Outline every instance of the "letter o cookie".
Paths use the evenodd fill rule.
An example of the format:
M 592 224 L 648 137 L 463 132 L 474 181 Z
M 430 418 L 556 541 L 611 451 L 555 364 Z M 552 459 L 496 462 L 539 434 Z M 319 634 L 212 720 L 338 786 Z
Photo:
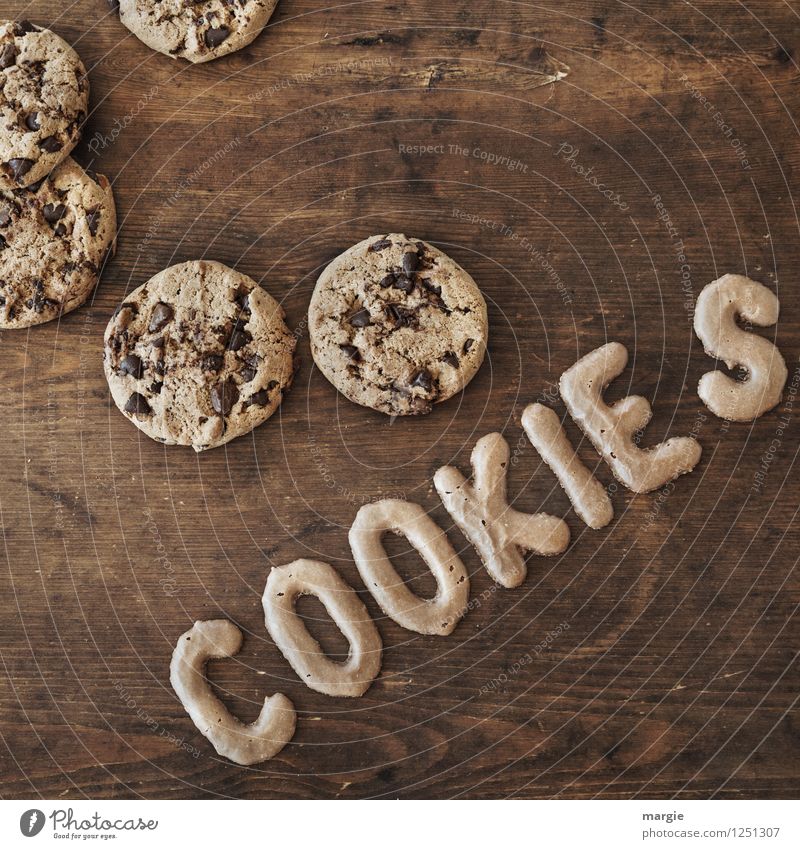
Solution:
M 299 559 L 289 564 L 273 569 L 268 578 L 262 600 L 267 630 L 290 665 L 309 688 L 331 696 L 359 697 L 365 693 L 381 669 L 382 641 L 376 626 L 353 588 L 327 563 L 306 559 Z M 348 659 L 342 663 L 329 660 L 295 611 L 296 599 L 302 595 L 312 595 L 319 599 L 351 646 Z
M 394 499 L 387 499 L 361 507 L 349 533 L 351 550 L 363 581 L 386 615 L 406 629 L 422 634 L 447 635 L 451 633 L 466 610 L 469 594 L 469 579 L 466 569 L 445 534 L 418 504 Z M 408 588 L 393 566 L 382 543 L 382 535 L 388 531 L 405 536 L 429 567 L 437 583 L 437 594 L 431 599 L 422 599 Z

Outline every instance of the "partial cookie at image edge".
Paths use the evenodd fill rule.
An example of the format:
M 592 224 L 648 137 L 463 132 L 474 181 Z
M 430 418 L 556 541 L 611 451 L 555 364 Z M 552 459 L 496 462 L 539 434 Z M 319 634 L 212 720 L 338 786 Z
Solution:
M 0 184 L 8 189 L 23 188 L 37 183 L 45 177 L 68 156 L 79 140 L 89 106 L 89 82 L 85 66 L 76 52 L 64 39 L 50 30 L 23 20 L 0 22 L 0 117 L 3 127 L 0 137 Z
M 143 43 L 155 51 L 173 58 L 181 58 L 193 63 L 204 63 L 242 49 L 255 40 L 271 18 L 278 0 L 244 0 L 239 7 L 216 0 L 204 0 L 188 5 L 172 0 L 157 2 L 153 0 L 118 0 L 117 9 L 122 24 Z
M 104 175 L 87 172 L 68 156 L 47 178 L 26 189 L 0 190 L 0 329 L 21 329 L 60 318 L 83 304 L 95 289 L 108 257 L 114 253 L 116 244 L 116 210 L 110 182 Z

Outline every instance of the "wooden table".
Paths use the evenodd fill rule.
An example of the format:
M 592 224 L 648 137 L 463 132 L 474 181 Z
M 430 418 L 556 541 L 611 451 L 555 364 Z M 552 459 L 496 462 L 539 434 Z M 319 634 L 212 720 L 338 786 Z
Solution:
M 799 14 L 784 3 L 584 2 L 363 2 L 332 9 L 309 0 L 282 0 L 269 27 L 249 48 L 211 64 L 192 66 L 154 53 L 128 33 L 102 0 L 12 2 L 13 13 L 50 27 L 74 44 L 90 70 L 92 113 L 76 158 L 112 178 L 120 221 L 119 247 L 91 303 L 58 323 L 0 335 L 3 402 L 0 411 L 0 517 L 3 533 L 0 795 L 4 797 L 784 797 L 798 794 L 797 551 L 799 401 L 795 397 L 752 424 L 727 424 L 709 415 L 694 390 L 712 363 L 691 331 L 691 306 L 704 285 L 727 271 L 746 273 L 779 293 L 783 310 L 776 336 L 797 389 L 799 363 L 797 172 L 800 38 Z M 202 257 L 219 259 L 254 277 L 285 306 L 303 366 L 278 415 L 250 436 L 204 455 L 151 442 L 122 417 L 110 400 L 101 365 L 102 328 L 125 293 L 171 263 Z M 393 421 L 344 401 L 311 364 L 304 316 L 316 275 L 339 251 L 367 235 L 393 230 L 431 240 L 474 274 L 491 306 L 491 354 L 465 393 L 425 418 Z M 663 495 L 613 494 L 616 519 L 602 532 L 585 528 L 519 428 L 523 406 L 544 397 L 563 415 L 552 384 L 576 358 L 612 338 L 628 346 L 632 362 L 607 397 L 642 394 L 653 401 L 654 417 L 642 445 L 695 430 L 705 449 L 700 466 Z M 359 589 L 386 643 L 382 675 L 361 700 L 332 699 L 305 689 L 265 633 L 260 597 L 269 569 L 304 555 L 329 560 Z M 476 604 L 449 638 L 419 637 L 383 618 L 358 579 L 345 534 L 360 504 L 386 494 L 418 501 L 444 526 L 469 567 Z M 430 480 L 440 464 L 467 466 L 476 439 L 501 430 L 513 447 L 509 486 L 517 507 L 566 515 L 574 539 L 563 557 L 530 559 L 527 583 L 513 591 L 497 589 L 439 503 Z M 229 617 L 247 634 L 238 659 L 212 663 L 209 675 L 232 711 L 250 722 L 266 694 L 285 692 L 299 708 L 295 741 L 270 763 L 242 769 L 217 757 L 183 711 L 167 681 L 174 641 L 195 619 Z M 422 593 L 433 587 L 420 559 L 396 538 L 386 543 L 402 574 Z M 347 646 L 324 615 L 310 627 L 333 654 Z M 317 618 L 319 603 L 303 599 L 302 615 Z M 580 456 L 597 459 L 584 439 Z

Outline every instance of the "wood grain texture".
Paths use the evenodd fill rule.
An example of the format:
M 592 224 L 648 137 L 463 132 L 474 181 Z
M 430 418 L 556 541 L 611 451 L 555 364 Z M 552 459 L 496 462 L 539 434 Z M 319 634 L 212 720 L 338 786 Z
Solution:
M 786 3 L 662 2 L 425 3 L 420 0 L 379 0 L 335 7 L 306 0 L 282 0 L 267 31 L 241 52 L 197 68 L 156 55 L 127 32 L 102 0 L 12 2 L 3 12 L 50 26 L 74 45 L 90 69 L 92 114 L 75 158 L 112 178 L 120 221 L 119 248 L 91 302 L 59 323 L 0 335 L 3 402 L 0 406 L 0 519 L 3 535 L 0 605 L 0 794 L 4 797 L 784 797 L 798 794 L 797 472 L 800 407 L 789 402 L 750 425 L 728 425 L 707 413 L 694 390 L 711 365 L 690 328 L 691 304 L 706 283 L 726 272 L 746 273 L 775 289 L 783 304 L 776 337 L 794 380 L 800 367 L 797 207 L 800 28 L 797 13 Z M 124 294 L 171 263 L 201 257 L 219 259 L 252 276 L 283 303 L 304 365 L 278 415 L 250 436 L 205 455 L 159 445 L 139 434 L 113 407 L 101 370 L 102 329 Z M 304 314 L 318 272 L 336 253 L 367 235 L 398 229 L 435 243 L 472 272 L 490 304 L 490 356 L 467 390 L 423 419 L 394 421 L 347 403 L 311 365 Z M 654 402 L 645 444 L 695 429 L 705 449 L 700 466 L 663 497 L 613 492 L 616 519 L 602 532 L 583 527 L 518 426 L 523 406 L 544 396 L 576 357 L 613 338 L 627 345 L 632 362 L 607 395 L 611 400 L 636 391 Z M 359 591 L 378 623 L 386 648 L 382 675 L 360 701 L 327 698 L 304 687 L 268 640 L 259 601 L 269 568 L 299 557 L 329 560 Z M 474 606 L 449 638 L 419 637 L 380 617 L 350 558 L 345 532 L 362 502 L 385 494 L 419 501 L 448 532 L 472 574 Z M 527 582 L 516 591 L 497 590 L 438 502 L 430 477 L 445 462 L 467 470 L 470 450 L 479 436 L 498 429 L 511 443 L 510 491 L 518 508 L 566 515 L 574 540 L 559 559 L 531 558 Z M 210 675 L 231 710 L 250 722 L 267 692 L 284 691 L 298 706 L 298 734 L 279 757 L 258 767 L 241 768 L 217 758 L 177 702 L 166 678 L 173 642 L 194 620 L 219 616 L 232 618 L 247 634 L 240 657 L 211 665 Z M 432 588 L 419 559 L 391 540 L 398 567 L 422 592 Z M 343 643 L 311 600 L 300 607 L 327 647 L 341 652 Z M 480 158 L 482 153 L 519 162 L 511 168 Z M 443 146 L 422 156 L 407 150 L 420 145 Z M 673 230 L 659 218 L 658 194 Z M 580 456 L 597 464 L 585 440 Z

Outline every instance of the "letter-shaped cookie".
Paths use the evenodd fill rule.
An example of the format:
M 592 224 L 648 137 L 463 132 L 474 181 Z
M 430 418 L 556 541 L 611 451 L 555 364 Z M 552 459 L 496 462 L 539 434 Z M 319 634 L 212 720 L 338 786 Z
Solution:
M 522 416 L 522 425 L 529 439 L 544 461 L 555 474 L 560 484 L 567 494 L 577 515 L 591 528 L 598 529 L 607 525 L 613 517 L 613 508 L 605 488 L 591 473 L 579 458 L 569 440 L 555 411 L 535 402 L 525 409 Z
M 363 581 L 386 615 L 406 629 L 422 634 L 449 635 L 466 610 L 469 594 L 469 581 L 467 571 L 445 534 L 418 504 L 394 499 L 386 499 L 379 502 L 364 505 L 359 511 L 349 533 L 351 550 Z M 422 599 L 408 588 L 393 566 L 382 543 L 382 536 L 388 530 L 405 537 L 429 567 L 437 583 L 437 594 L 431 599 Z
M 298 559 L 290 564 L 272 569 L 268 577 L 262 600 L 267 630 L 282 653 L 297 674 L 310 689 L 332 696 L 358 697 L 364 694 L 381 669 L 382 641 L 376 626 L 353 588 L 327 563 L 306 559 Z M 313 595 L 321 602 L 350 645 L 347 661 L 337 662 L 329 659 L 295 611 L 296 599 L 302 595 Z
M 281 693 L 266 698 L 258 719 L 251 724 L 245 724 L 232 715 L 212 690 L 205 676 L 205 668 L 208 660 L 235 656 L 241 647 L 242 635 L 239 629 L 228 620 L 195 621 L 194 626 L 180 637 L 173 653 L 170 668 L 170 681 L 183 706 L 198 729 L 212 744 L 217 753 L 240 765 L 251 765 L 274 757 L 293 737 L 296 725 L 296 715 L 292 702 Z
M 522 551 L 532 551 L 541 555 L 554 555 L 563 552 L 569 543 L 569 528 L 563 520 L 544 513 L 525 514 L 509 506 L 507 500 L 507 467 L 510 455 L 508 444 L 500 433 L 491 433 L 480 439 L 473 450 L 471 457 L 474 481 L 470 485 L 458 469 L 448 466 L 438 469 L 434 476 L 434 485 L 445 507 L 461 530 L 477 551 L 485 567 L 495 581 L 508 589 L 523 583 L 527 570 Z
M 582 429 L 605 460 L 618 480 L 634 492 L 643 493 L 656 489 L 680 475 L 691 471 L 700 459 L 702 448 L 693 437 L 674 437 L 649 449 L 640 449 L 633 441 L 633 434 L 646 426 L 652 416 L 651 405 L 641 396 L 628 396 L 610 407 L 604 402 L 602 394 L 607 385 L 625 369 L 628 356 L 626 348 L 621 343 L 611 342 L 587 354 L 562 374 L 559 385 L 561 395 L 571 416 Z
M 736 315 L 760 328 L 776 324 L 779 314 L 779 299 L 765 286 L 741 275 L 727 274 L 705 287 L 698 297 L 694 317 L 694 329 L 708 355 L 723 360 L 729 368 L 740 367 L 747 371 L 747 380 L 737 380 L 718 371 L 706 372 L 699 381 L 698 392 L 701 399 L 714 415 L 732 421 L 751 421 L 776 406 L 780 401 L 788 374 L 784 359 L 776 347 L 766 339 L 744 330 L 737 325 Z

